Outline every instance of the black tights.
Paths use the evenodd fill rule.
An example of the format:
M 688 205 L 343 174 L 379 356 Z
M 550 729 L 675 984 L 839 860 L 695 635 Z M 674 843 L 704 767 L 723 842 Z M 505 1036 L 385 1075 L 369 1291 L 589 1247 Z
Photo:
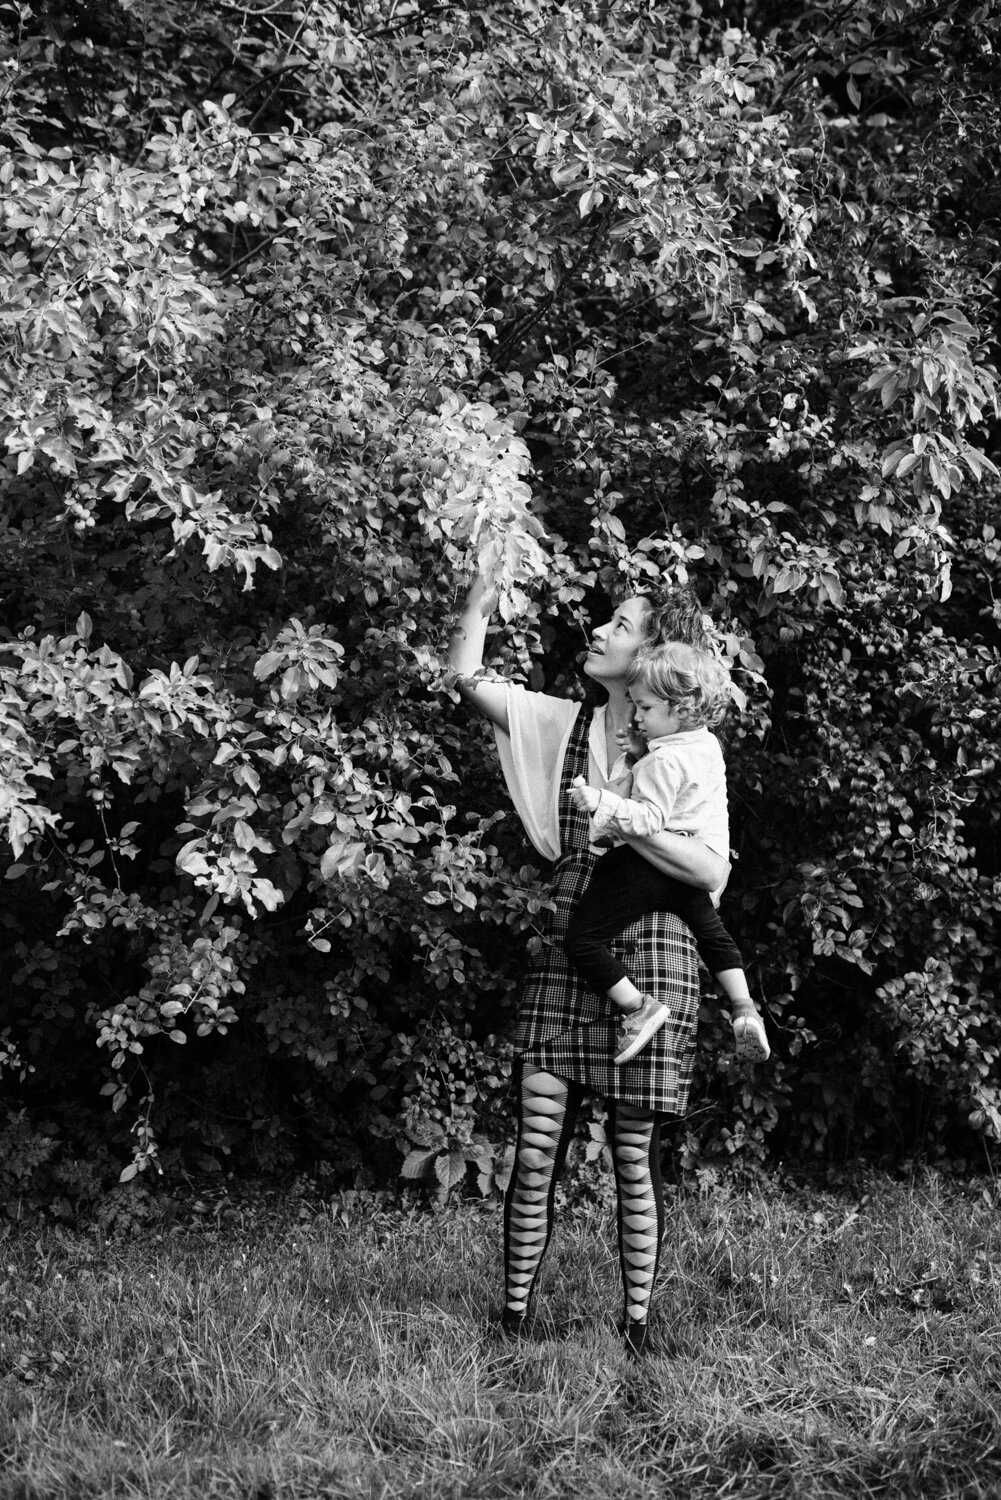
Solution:
M 519 1091 L 518 1129 L 515 1164 L 504 1204 L 506 1308 L 510 1314 L 524 1314 L 552 1231 L 555 1191 L 565 1160 L 583 1093 L 582 1087 L 531 1065 L 522 1065 L 517 1076 Z M 664 1224 L 663 1196 L 659 1162 L 661 1117 L 620 1101 L 609 1100 L 609 1132 L 618 1196 L 618 1237 L 626 1323 L 646 1323 L 656 1273 Z

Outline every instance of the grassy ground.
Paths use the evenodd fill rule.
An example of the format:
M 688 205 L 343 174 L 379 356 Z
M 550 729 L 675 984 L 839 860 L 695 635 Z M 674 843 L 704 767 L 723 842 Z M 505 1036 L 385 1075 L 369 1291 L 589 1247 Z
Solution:
M 808 1190 L 724 1190 L 710 1197 L 674 1196 L 656 1304 L 657 1344 L 642 1365 L 626 1362 L 615 1331 L 619 1294 L 610 1205 L 566 1205 L 539 1291 L 532 1338 L 511 1347 L 487 1324 L 498 1281 L 499 1214 L 475 1205 L 436 1214 L 349 1196 L 325 1205 L 295 1197 L 278 1210 L 223 1202 L 180 1211 L 174 1223 L 123 1220 L 112 1234 L 14 1228 L 0 1244 L 0 1492 L 2 1500 L 134 1496 L 308 1500 L 312 1497 L 644 1497 L 997 1497 L 1001 1492 L 1001 1221 L 993 1185 L 953 1185 L 930 1175 L 904 1183 L 878 1179 L 860 1201 Z

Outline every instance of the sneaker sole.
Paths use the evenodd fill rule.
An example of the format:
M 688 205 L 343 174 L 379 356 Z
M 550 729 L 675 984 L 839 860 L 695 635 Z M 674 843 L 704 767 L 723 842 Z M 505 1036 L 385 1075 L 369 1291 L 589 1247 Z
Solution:
M 651 1016 L 626 1048 L 613 1057 L 613 1066 L 619 1066 L 630 1060 L 637 1052 L 641 1050 L 666 1021 L 670 1013 L 666 1006 L 662 1006 L 658 1012 Z
M 745 1024 L 738 1029 L 734 1026 L 735 1048 L 739 1060 L 764 1061 L 770 1057 L 770 1048 L 767 1041 L 763 1041 L 757 1028 L 751 1024 Z

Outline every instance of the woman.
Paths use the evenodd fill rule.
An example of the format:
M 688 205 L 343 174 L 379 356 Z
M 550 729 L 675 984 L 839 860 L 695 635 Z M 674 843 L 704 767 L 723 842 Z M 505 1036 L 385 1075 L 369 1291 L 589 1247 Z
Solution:
M 524 1327 L 530 1295 L 551 1234 L 555 1193 L 584 1091 L 590 1089 L 605 1098 L 618 1197 L 618 1233 L 625 1308 L 623 1329 L 628 1350 L 639 1355 L 646 1346 L 648 1313 L 663 1229 L 663 1201 L 659 1169 L 660 1127 L 665 1116 L 684 1113 L 690 1083 L 699 997 L 695 948 L 689 931 L 670 913 L 653 914 L 625 929 L 617 941 L 639 988 L 667 1002 L 672 1014 L 643 1051 L 621 1067 L 612 1066 L 616 1024 L 604 997 L 578 980 L 561 951 L 567 923 L 599 854 L 588 845 L 588 815 L 575 807 L 569 791 L 577 775 L 599 789 L 615 782 L 627 771 L 619 743 L 632 722 L 632 706 L 626 694 L 626 675 L 640 647 L 673 639 L 704 646 L 706 637 L 697 600 L 685 589 L 665 596 L 635 595 L 618 604 L 610 621 L 594 631 L 583 672 L 607 692 L 607 702 L 589 714 L 581 705 L 480 676 L 490 610 L 486 585 L 479 579 L 465 602 L 449 652 L 461 694 L 493 724 L 505 779 L 517 811 L 536 850 L 555 862 L 552 912 L 543 948 L 534 960 L 521 997 L 515 1036 L 519 1108 L 515 1162 L 505 1204 L 505 1330 L 516 1335 Z M 729 872 L 726 862 L 693 838 L 664 832 L 635 844 L 663 872 L 706 891 L 721 888 Z

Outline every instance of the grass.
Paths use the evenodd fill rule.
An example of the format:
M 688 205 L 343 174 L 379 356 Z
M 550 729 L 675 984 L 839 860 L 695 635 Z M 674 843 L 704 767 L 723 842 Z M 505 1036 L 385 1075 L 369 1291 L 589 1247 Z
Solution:
M 997 1497 L 1001 1492 L 1001 1220 L 992 1185 L 955 1184 L 930 1173 L 912 1181 L 876 1180 L 861 1201 L 804 1189 L 725 1189 L 710 1197 L 674 1195 L 656 1302 L 657 1344 L 643 1364 L 627 1362 L 615 1330 L 619 1293 L 610 1202 L 565 1205 L 539 1290 L 532 1338 L 511 1346 L 487 1322 L 499 1278 L 499 1213 L 477 1204 L 435 1213 L 350 1194 L 324 1205 L 293 1196 L 282 1205 L 240 1207 L 236 1198 L 180 1210 L 174 1222 L 122 1219 L 113 1234 L 21 1226 L 0 1242 L 0 1500 L 101 1497 L 218 1497 L 223 1500 L 309 1500 L 313 1497 L 577 1497 L 581 1500 L 711 1497 Z

